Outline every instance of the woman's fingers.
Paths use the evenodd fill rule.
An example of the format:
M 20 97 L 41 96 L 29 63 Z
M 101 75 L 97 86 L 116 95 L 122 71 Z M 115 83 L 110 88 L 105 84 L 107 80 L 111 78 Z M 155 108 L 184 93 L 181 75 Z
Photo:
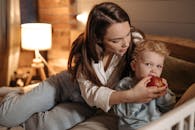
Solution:
M 165 87 L 161 87 L 159 88 L 155 86 L 153 87 L 147 87 L 147 83 L 150 82 L 150 78 L 152 77 L 148 77 L 144 78 L 135 85 L 136 86 L 129 91 L 134 91 L 132 92 L 133 94 L 134 102 L 146 103 L 147 102 L 151 101 L 153 99 L 163 96 L 166 92 L 166 85 Z
M 132 89 L 130 90 L 133 91 L 133 95 L 134 95 L 135 102 L 139 102 L 143 103 L 144 102 L 148 102 L 153 99 L 154 96 L 152 91 L 149 90 L 146 86 L 149 81 L 150 83 L 150 77 L 145 77 L 147 78 L 144 78 L 136 84 L 136 86 Z
M 166 88 L 167 90 L 166 86 L 164 87 L 151 87 L 147 89 L 151 89 L 150 90 L 152 94 L 151 95 L 152 98 L 157 98 L 163 96 L 165 93 L 166 95 Z
M 150 82 L 151 78 L 150 76 L 144 78 L 139 82 L 143 82 L 146 87 L 149 82 Z

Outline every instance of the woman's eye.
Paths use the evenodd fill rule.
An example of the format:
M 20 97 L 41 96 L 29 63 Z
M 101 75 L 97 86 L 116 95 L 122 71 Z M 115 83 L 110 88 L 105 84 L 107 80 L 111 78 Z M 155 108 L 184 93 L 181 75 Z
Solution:
M 118 40 L 115 40 L 111 42 L 115 43 L 120 43 L 122 41 Z

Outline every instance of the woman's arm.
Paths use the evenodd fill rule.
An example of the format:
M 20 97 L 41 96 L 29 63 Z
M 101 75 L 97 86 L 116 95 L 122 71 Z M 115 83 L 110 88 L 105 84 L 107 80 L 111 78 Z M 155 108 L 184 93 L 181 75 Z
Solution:
M 162 92 L 164 92 L 166 88 L 154 88 L 156 87 L 147 88 L 146 85 L 148 81 L 149 77 L 142 80 L 137 84 L 134 88 L 122 91 L 116 91 L 107 87 L 103 86 L 98 87 L 100 86 L 95 85 L 90 81 L 84 78 L 85 77 L 79 77 L 78 80 L 81 91 L 82 96 L 85 100 L 90 106 L 95 106 L 99 108 L 100 108 L 106 112 L 110 109 L 112 105 L 122 103 L 128 102 L 131 103 L 139 103 L 147 102 L 162 95 Z
M 145 78 L 140 81 L 139 83 L 132 88 L 127 90 L 121 91 L 115 91 L 111 94 L 110 99 L 110 105 L 112 105 L 122 103 L 143 103 L 148 102 L 153 99 L 161 96 L 165 94 L 166 87 L 159 88 L 155 87 L 146 87 L 146 85 L 149 81 L 150 76 Z
M 81 94 L 84 99 L 87 103 L 88 105 L 93 106 L 97 106 L 95 107 L 100 108 L 106 112 L 110 110 L 111 106 L 109 104 L 110 95 L 111 95 L 114 90 L 113 90 L 109 88 L 104 86 L 100 86 L 100 87 L 94 84 L 90 81 L 84 78 L 85 77 L 80 77 L 79 79 L 78 77 L 79 87 L 80 85 Z

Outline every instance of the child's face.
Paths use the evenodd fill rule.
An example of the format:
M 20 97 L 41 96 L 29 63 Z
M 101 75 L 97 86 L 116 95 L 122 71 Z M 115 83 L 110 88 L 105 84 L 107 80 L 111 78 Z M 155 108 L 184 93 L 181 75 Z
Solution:
M 160 77 L 163 68 L 164 62 L 165 57 L 155 52 L 149 51 L 146 50 L 146 51 L 141 52 L 140 57 L 136 59 L 138 60 L 132 62 L 131 65 L 131 66 L 135 73 L 135 75 L 137 79 L 141 79 L 143 78 L 151 75 Z

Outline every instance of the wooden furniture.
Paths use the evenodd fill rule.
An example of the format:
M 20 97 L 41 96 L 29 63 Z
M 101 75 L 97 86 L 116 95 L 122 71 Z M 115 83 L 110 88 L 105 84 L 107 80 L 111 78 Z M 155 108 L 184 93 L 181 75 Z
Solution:
M 161 118 L 150 123 L 144 127 L 139 129 L 140 130 L 176 130 L 174 129 L 183 130 L 194 130 L 195 120 L 194 114 L 195 116 L 195 98 L 193 98 L 193 99 L 172 110 L 162 116 Z
M 25 85 L 29 85 L 34 73 L 34 71 L 38 72 L 39 75 L 42 81 L 46 79 L 46 75 L 44 69 L 44 64 L 41 62 L 33 62 L 31 66 L 30 72 L 25 84 Z
M 186 39 L 180 40 L 180 38 L 175 38 L 159 36 L 149 35 L 151 36 L 145 36 L 150 39 L 160 40 L 165 42 L 169 46 L 167 47 L 172 47 L 171 52 L 172 57 L 170 58 L 168 63 L 165 71 L 167 72 L 166 75 L 170 77 L 170 80 L 168 79 L 169 83 L 170 84 L 175 86 L 171 88 L 178 94 L 182 93 L 186 90 L 190 83 L 194 82 L 195 84 L 195 64 L 193 55 L 195 55 L 194 50 L 195 52 L 195 41 L 190 41 L 192 40 Z M 116 130 L 117 128 L 116 122 L 106 122 L 107 120 L 106 116 L 102 115 L 97 118 L 97 116 L 94 116 L 84 122 L 90 122 L 92 127 L 93 125 L 97 126 L 96 128 L 102 127 L 98 130 L 104 130 L 106 126 L 111 126 L 112 124 L 112 130 Z M 184 112 L 187 113 L 191 111 L 193 109 L 188 110 L 187 108 L 194 108 L 194 100 L 190 103 L 188 103 L 184 109 L 184 106 L 174 110 L 174 114 L 173 115 L 170 113 L 169 117 L 171 117 L 175 115 L 177 113 L 182 116 L 184 116 L 179 113 L 186 111 Z M 79 123 L 74 127 L 69 130 L 72 130 L 77 129 L 81 130 L 85 130 L 87 126 L 82 124 L 84 123 Z M 170 119 L 163 119 L 166 117 L 163 117 L 162 121 L 165 122 Z M 167 123 L 166 125 L 162 125 L 163 127 L 168 125 Z M 175 120 L 171 119 L 173 120 L 171 121 L 177 121 Z M 147 128 L 152 128 L 150 127 L 149 127 Z M 174 81 L 169 81 L 172 80 Z M 158 121 L 161 124 L 160 122 Z
M 150 39 L 159 40 L 165 42 L 170 49 L 171 51 L 171 56 L 173 56 L 187 61 L 195 63 L 195 41 L 194 41 L 190 39 L 175 37 L 164 36 L 154 35 L 146 35 L 146 38 Z

